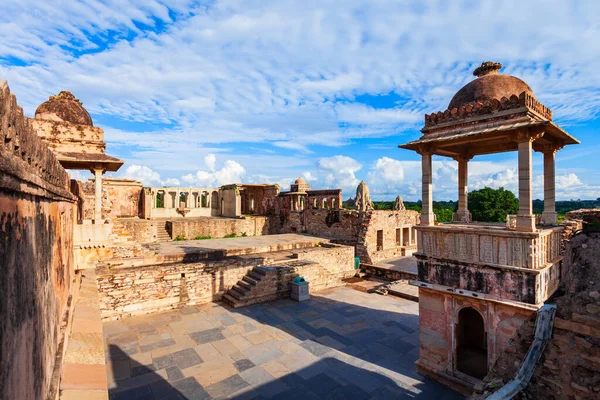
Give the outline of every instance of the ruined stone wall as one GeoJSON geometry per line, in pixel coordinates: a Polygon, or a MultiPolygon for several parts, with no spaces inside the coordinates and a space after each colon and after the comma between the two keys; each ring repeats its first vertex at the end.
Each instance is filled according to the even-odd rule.
{"type": "Polygon", "coordinates": [[[75,277],[73,265],[73,225],[76,214],[74,197],[69,192],[69,176],[43,141],[39,139],[4,81],[0,80],[0,269],[0,377],[0,399],[46,399],[55,395],[60,368],[57,358],[61,356],[67,334],[66,329],[75,277]]]}
{"type": "Polygon", "coordinates": [[[166,222],[163,220],[148,220],[132,218],[120,218],[118,221],[134,239],[135,243],[141,244],[157,242],[157,234],[159,229],[163,229],[166,222]]]}
{"type": "Polygon", "coordinates": [[[172,238],[181,237],[188,239],[193,239],[197,237],[203,237],[222,238],[227,235],[234,234],[241,236],[245,233],[246,236],[258,236],[278,233],[277,217],[261,216],[246,216],[242,218],[198,218],[186,220],[182,219],[168,221],[172,238]]]}
{"type": "Polygon", "coordinates": [[[412,210],[391,211],[383,210],[375,210],[367,213],[363,213],[362,230],[359,234],[357,249],[357,254],[363,262],[374,264],[382,260],[403,256],[411,255],[412,251],[416,249],[416,241],[415,232],[412,227],[418,224],[419,220],[419,213],[412,210]],[[378,247],[378,231],[382,231],[383,239],[383,246],[378,247]],[[400,229],[401,238],[397,243],[397,229],[400,229]],[[404,240],[407,232],[409,236],[404,244],[404,240]]]}
{"type": "MultiPolygon", "coordinates": [[[[492,366],[497,357],[505,351],[509,341],[526,320],[532,316],[535,311],[515,307],[510,305],[476,299],[475,298],[444,293],[421,287],[419,291],[419,317],[420,357],[417,364],[420,373],[429,376],[435,375],[437,379],[442,379],[445,375],[451,377],[456,374],[455,349],[456,340],[453,336],[458,320],[458,312],[465,307],[471,307],[478,311],[483,318],[487,335],[488,359],[488,368],[492,366]]],[[[445,383],[452,386],[452,380],[448,379],[445,383]]]]}
{"type": "MultiPolygon", "coordinates": [[[[547,346],[528,386],[516,398],[539,399],[596,399],[600,397],[600,233],[592,232],[577,235],[572,238],[565,255],[566,278],[557,295],[547,301],[556,304],[557,309],[552,337],[547,346]]],[[[494,383],[486,388],[488,394],[513,378],[517,369],[533,341],[535,321],[532,317],[529,322],[523,325],[500,357],[485,381],[494,383]]],[[[596,217],[600,217],[600,212],[596,212],[596,217]]]]}
{"type": "Polygon", "coordinates": [[[102,179],[102,212],[104,218],[133,217],[139,217],[142,211],[142,196],[143,188],[141,183],[137,181],[106,178],[102,179]]]}
{"type": "MultiPolygon", "coordinates": [[[[244,256],[234,256],[191,263],[180,263],[128,268],[111,268],[101,267],[96,270],[100,294],[100,306],[103,319],[107,320],[178,308],[188,304],[200,304],[218,300],[250,270],[256,266],[273,264],[273,253],[263,253],[244,256]]],[[[317,288],[331,287],[334,283],[341,284],[341,279],[353,275],[353,249],[349,247],[327,245],[306,250],[297,250],[298,255],[293,262],[309,261],[319,267],[305,271],[287,270],[286,285],[293,278],[306,272],[306,278],[317,288]]],[[[286,263],[280,263],[276,265],[285,271],[286,263]]]]}

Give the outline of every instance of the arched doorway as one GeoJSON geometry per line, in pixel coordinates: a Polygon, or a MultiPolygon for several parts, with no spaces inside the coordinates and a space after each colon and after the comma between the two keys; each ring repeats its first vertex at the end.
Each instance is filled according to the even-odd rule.
{"type": "Polygon", "coordinates": [[[460,310],[458,316],[458,323],[456,327],[456,360],[457,358],[456,367],[458,371],[479,379],[483,379],[487,374],[487,335],[483,318],[479,312],[469,306],[460,310]]]}

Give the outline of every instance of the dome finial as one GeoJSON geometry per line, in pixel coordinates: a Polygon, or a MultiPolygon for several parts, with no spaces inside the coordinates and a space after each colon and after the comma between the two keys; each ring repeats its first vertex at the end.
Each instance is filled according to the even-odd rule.
{"type": "Polygon", "coordinates": [[[479,67],[474,70],[473,75],[477,77],[485,76],[486,75],[497,74],[500,69],[502,68],[502,64],[497,62],[487,61],[488,62],[483,62],[479,67]]]}

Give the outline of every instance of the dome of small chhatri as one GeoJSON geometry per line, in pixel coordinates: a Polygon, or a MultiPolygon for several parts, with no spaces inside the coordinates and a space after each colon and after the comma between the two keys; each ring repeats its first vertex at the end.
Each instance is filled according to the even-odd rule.
{"type": "Polygon", "coordinates": [[[302,184],[306,184],[306,182],[304,178],[302,177],[298,177],[300,178],[296,179],[295,184],[298,185],[302,184]]]}
{"type": "Polygon", "coordinates": [[[491,101],[495,99],[499,100],[504,97],[509,98],[513,95],[519,96],[523,92],[533,96],[533,91],[524,81],[511,75],[501,74],[497,72],[502,68],[502,64],[494,62],[483,62],[473,73],[477,78],[460,89],[454,96],[450,102],[448,109],[458,108],[464,105],[475,102],[491,101]]]}
{"type": "Polygon", "coordinates": [[[35,118],[45,120],[62,121],[75,124],[93,126],[92,119],[88,112],[83,107],[81,102],[69,91],[61,91],[57,96],[50,96],[49,100],[41,104],[37,109],[35,114],[35,118]]]}

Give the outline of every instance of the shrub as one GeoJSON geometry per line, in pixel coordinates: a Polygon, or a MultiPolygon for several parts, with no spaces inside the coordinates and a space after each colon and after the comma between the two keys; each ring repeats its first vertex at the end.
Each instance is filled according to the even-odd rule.
{"type": "Polygon", "coordinates": [[[179,236],[175,237],[174,241],[183,241],[187,239],[182,235],[177,235],[179,236]]]}
{"type": "Polygon", "coordinates": [[[193,239],[196,240],[203,240],[212,239],[211,235],[206,235],[208,236],[197,236],[193,239]]]}
{"type": "Polygon", "coordinates": [[[224,238],[234,238],[236,237],[236,233],[230,233],[232,234],[225,235],[224,238]]]}

